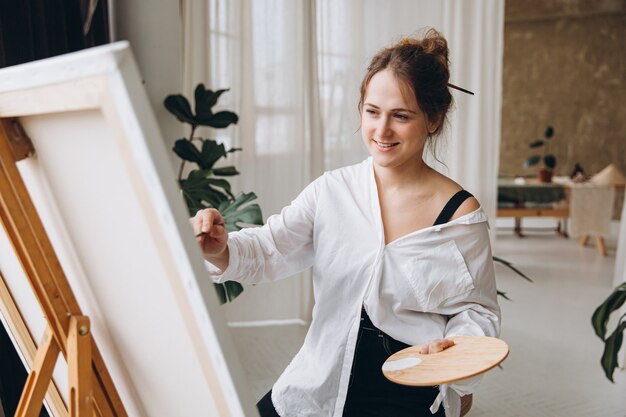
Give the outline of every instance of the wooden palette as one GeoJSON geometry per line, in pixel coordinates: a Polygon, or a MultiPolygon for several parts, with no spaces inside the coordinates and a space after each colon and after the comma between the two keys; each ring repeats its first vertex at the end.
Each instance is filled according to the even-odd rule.
{"type": "Polygon", "coordinates": [[[450,383],[472,377],[486,372],[499,364],[508,356],[509,346],[502,340],[497,338],[482,336],[459,336],[448,338],[454,341],[455,345],[441,352],[433,354],[420,354],[421,345],[412,346],[395,353],[386,360],[382,367],[384,376],[391,381],[402,385],[415,386],[431,386],[450,383]]]}

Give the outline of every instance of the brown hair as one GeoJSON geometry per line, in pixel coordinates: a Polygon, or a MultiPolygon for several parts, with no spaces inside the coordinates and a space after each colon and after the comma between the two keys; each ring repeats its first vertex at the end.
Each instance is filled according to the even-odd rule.
{"type": "Polygon", "coordinates": [[[358,108],[361,112],[367,87],[372,77],[378,72],[389,69],[395,76],[414,96],[420,109],[425,113],[429,122],[437,124],[433,135],[440,135],[447,120],[447,114],[452,102],[452,96],[448,88],[449,70],[448,48],[446,39],[434,29],[429,29],[422,39],[410,38],[403,38],[397,44],[380,50],[372,59],[366,74],[361,83],[358,108]]]}

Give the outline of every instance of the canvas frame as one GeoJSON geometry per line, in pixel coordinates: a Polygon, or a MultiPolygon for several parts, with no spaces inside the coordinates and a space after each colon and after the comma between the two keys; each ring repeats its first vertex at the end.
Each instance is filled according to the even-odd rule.
{"type": "MultiPolygon", "coordinates": [[[[64,253],[61,258],[69,286],[76,296],[82,312],[91,318],[94,338],[128,415],[166,416],[183,406],[186,414],[217,416],[253,416],[257,415],[237,353],[189,224],[187,212],[176,182],[175,171],[143,86],[128,42],[118,43],[0,70],[0,119],[18,119],[35,144],[35,155],[19,163],[26,183],[39,196],[33,199],[55,251],[64,253]],[[71,126],[73,116],[81,121],[84,130],[84,118],[102,123],[105,131],[93,135],[109,140],[106,145],[115,163],[111,168],[100,167],[101,175],[117,178],[118,183],[107,184],[113,190],[117,185],[135,198],[111,202],[116,205],[132,204],[135,215],[128,223],[145,235],[143,241],[153,256],[133,261],[134,272],[124,281],[117,275],[110,283],[90,277],[88,257],[80,255],[89,252],[89,241],[75,239],[71,229],[75,219],[63,218],[63,207],[74,204],[78,214],[87,201],[73,201],[54,194],[63,187],[47,185],[46,171],[28,159],[51,160],[60,161],[63,151],[54,149],[47,137],[45,146],[37,147],[37,135],[46,136],[46,123],[71,126]],[[168,318],[151,324],[150,314],[137,305],[116,304],[108,292],[133,292],[134,299],[156,297],[173,310],[164,312],[153,309],[153,315],[168,318]],[[150,357],[151,347],[159,348],[166,343],[179,353],[174,357],[167,357],[168,351],[161,348],[161,356],[150,357]],[[140,273],[142,265],[163,272],[154,275],[154,284],[140,273]],[[172,369],[194,370],[188,374],[173,374],[172,369]],[[167,368],[164,360],[181,362],[167,368]],[[143,385],[153,383],[156,389],[150,390],[143,385]],[[126,316],[133,329],[121,321],[126,316]],[[168,385],[168,378],[177,381],[168,385]],[[134,283],[125,288],[124,282],[134,283]]],[[[33,308],[33,291],[18,267],[3,272],[2,280],[7,289],[0,314],[27,368],[32,361],[33,341],[39,340],[44,320],[37,308],[33,308]],[[30,299],[23,294],[30,290],[30,299]]],[[[55,417],[63,416],[62,405],[51,406],[49,396],[48,409],[55,417]]],[[[140,235],[125,236],[122,229],[117,238],[120,242],[135,239],[140,235]]],[[[65,397],[62,378],[55,374],[58,389],[65,397]]],[[[100,249],[94,240],[92,252],[100,249]]],[[[85,141],[91,136],[86,128],[85,141]]],[[[117,259],[109,259],[113,266],[117,259]]]]}

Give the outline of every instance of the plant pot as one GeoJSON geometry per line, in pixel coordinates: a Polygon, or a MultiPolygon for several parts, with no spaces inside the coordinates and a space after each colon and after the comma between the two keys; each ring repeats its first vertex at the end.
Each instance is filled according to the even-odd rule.
{"type": "Polygon", "coordinates": [[[553,171],[545,168],[538,171],[538,178],[539,182],[544,183],[551,183],[552,181],[553,171]]]}

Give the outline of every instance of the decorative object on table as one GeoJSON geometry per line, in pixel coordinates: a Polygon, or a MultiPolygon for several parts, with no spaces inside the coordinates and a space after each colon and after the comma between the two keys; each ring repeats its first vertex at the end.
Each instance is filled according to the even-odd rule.
{"type": "Polygon", "coordinates": [[[548,126],[544,133],[544,139],[537,139],[530,143],[529,147],[534,149],[537,148],[543,148],[543,152],[542,155],[531,155],[523,164],[523,168],[528,168],[537,164],[541,161],[543,164],[543,168],[538,171],[538,175],[539,181],[548,183],[551,182],[554,169],[556,165],[556,157],[552,154],[548,152],[549,143],[554,135],[554,130],[552,126],[548,126]]]}
{"type": "Polygon", "coordinates": [[[583,182],[585,181],[587,176],[584,169],[581,164],[577,162],[575,165],[573,170],[569,177],[573,182],[583,182]]]}
{"type": "Polygon", "coordinates": [[[588,177],[584,174],[581,172],[579,172],[572,177],[571,176],[571,181],[574,183],[583,183],[587,181],[588,181],[588,177]]]}
{"type": "Polygon", "coordinates": [[[621,348],[623,340],[623,334],[626,327],[626,313],[619,317],[615,328],[610,336],[606,337],[608,323],[612,313],[620,310],[620,309],[626,301],[626,282],[618,286],[600,306],[594,312],[592,318],[592,325],[596,334],[604,343],[604,351],[601,360],[601,364],[607,378],[614,383],[613,374],[618,365],[618,354],[621,348]]]}
{"type": "Polygon", "coordinates": [[[623,173],[612,164],[610,164],[598,173],[593,176],[589,181],[597,185],[614,186],[621,186],[626,184],[626,178],[623,173]]]}
{"type": "Polygon", "coordinates": [[[497,338],[484,336],[458,336],[448,338],[454,341],[454,345],[440,352],[432,354],[420,354],[421,345],[410,346],[390,356],[383,365],[382,370],[385,377],[395,383],[410,386],[432,386],[451,383],[473,377],[486,372],[500,364],[509,355],[509,346],[502,340],[497,338]]]}
{"type": "MultiPolygon", "coordinates": [[[[227,89],[214,91],[206,89],[202,83],[195,88],[195,114],[193,114],[188,100],[182,95],[168,95],[163,105],[182,122],[191,125],[189,138],[182,138],[176,141],[173,150],[182,160],[179,171],[178,180],[181,191],[188,208],[190,216],[194,216],[199,210],[207,208],[217,208],[223,215],[227,231],[240,230],[245,224],[254,225],[263,225],[262,213],[258,203],[248,204],[257,197],[253,192],[243,193],[235,196],[232,192],[230,183],[224,177],[239,175],[234,166],[215,168],[216,162],[241,148],[233,148],[226,151],[224,144],[212,140],[193,136],[198,126],[207,126],[215,128],[225,128],[238,122],[238,115],[229,111],[212,112],[212,108],[216,105],[219,98],[227,89]],[[183,173],[186,162],[194,163],[198,168],[191,170],[185,177],[183,173]]],[[[235,298],[244,290],[241,284],[230,281],[223,284],[214,284],[222,304],[235,298]]]]}

